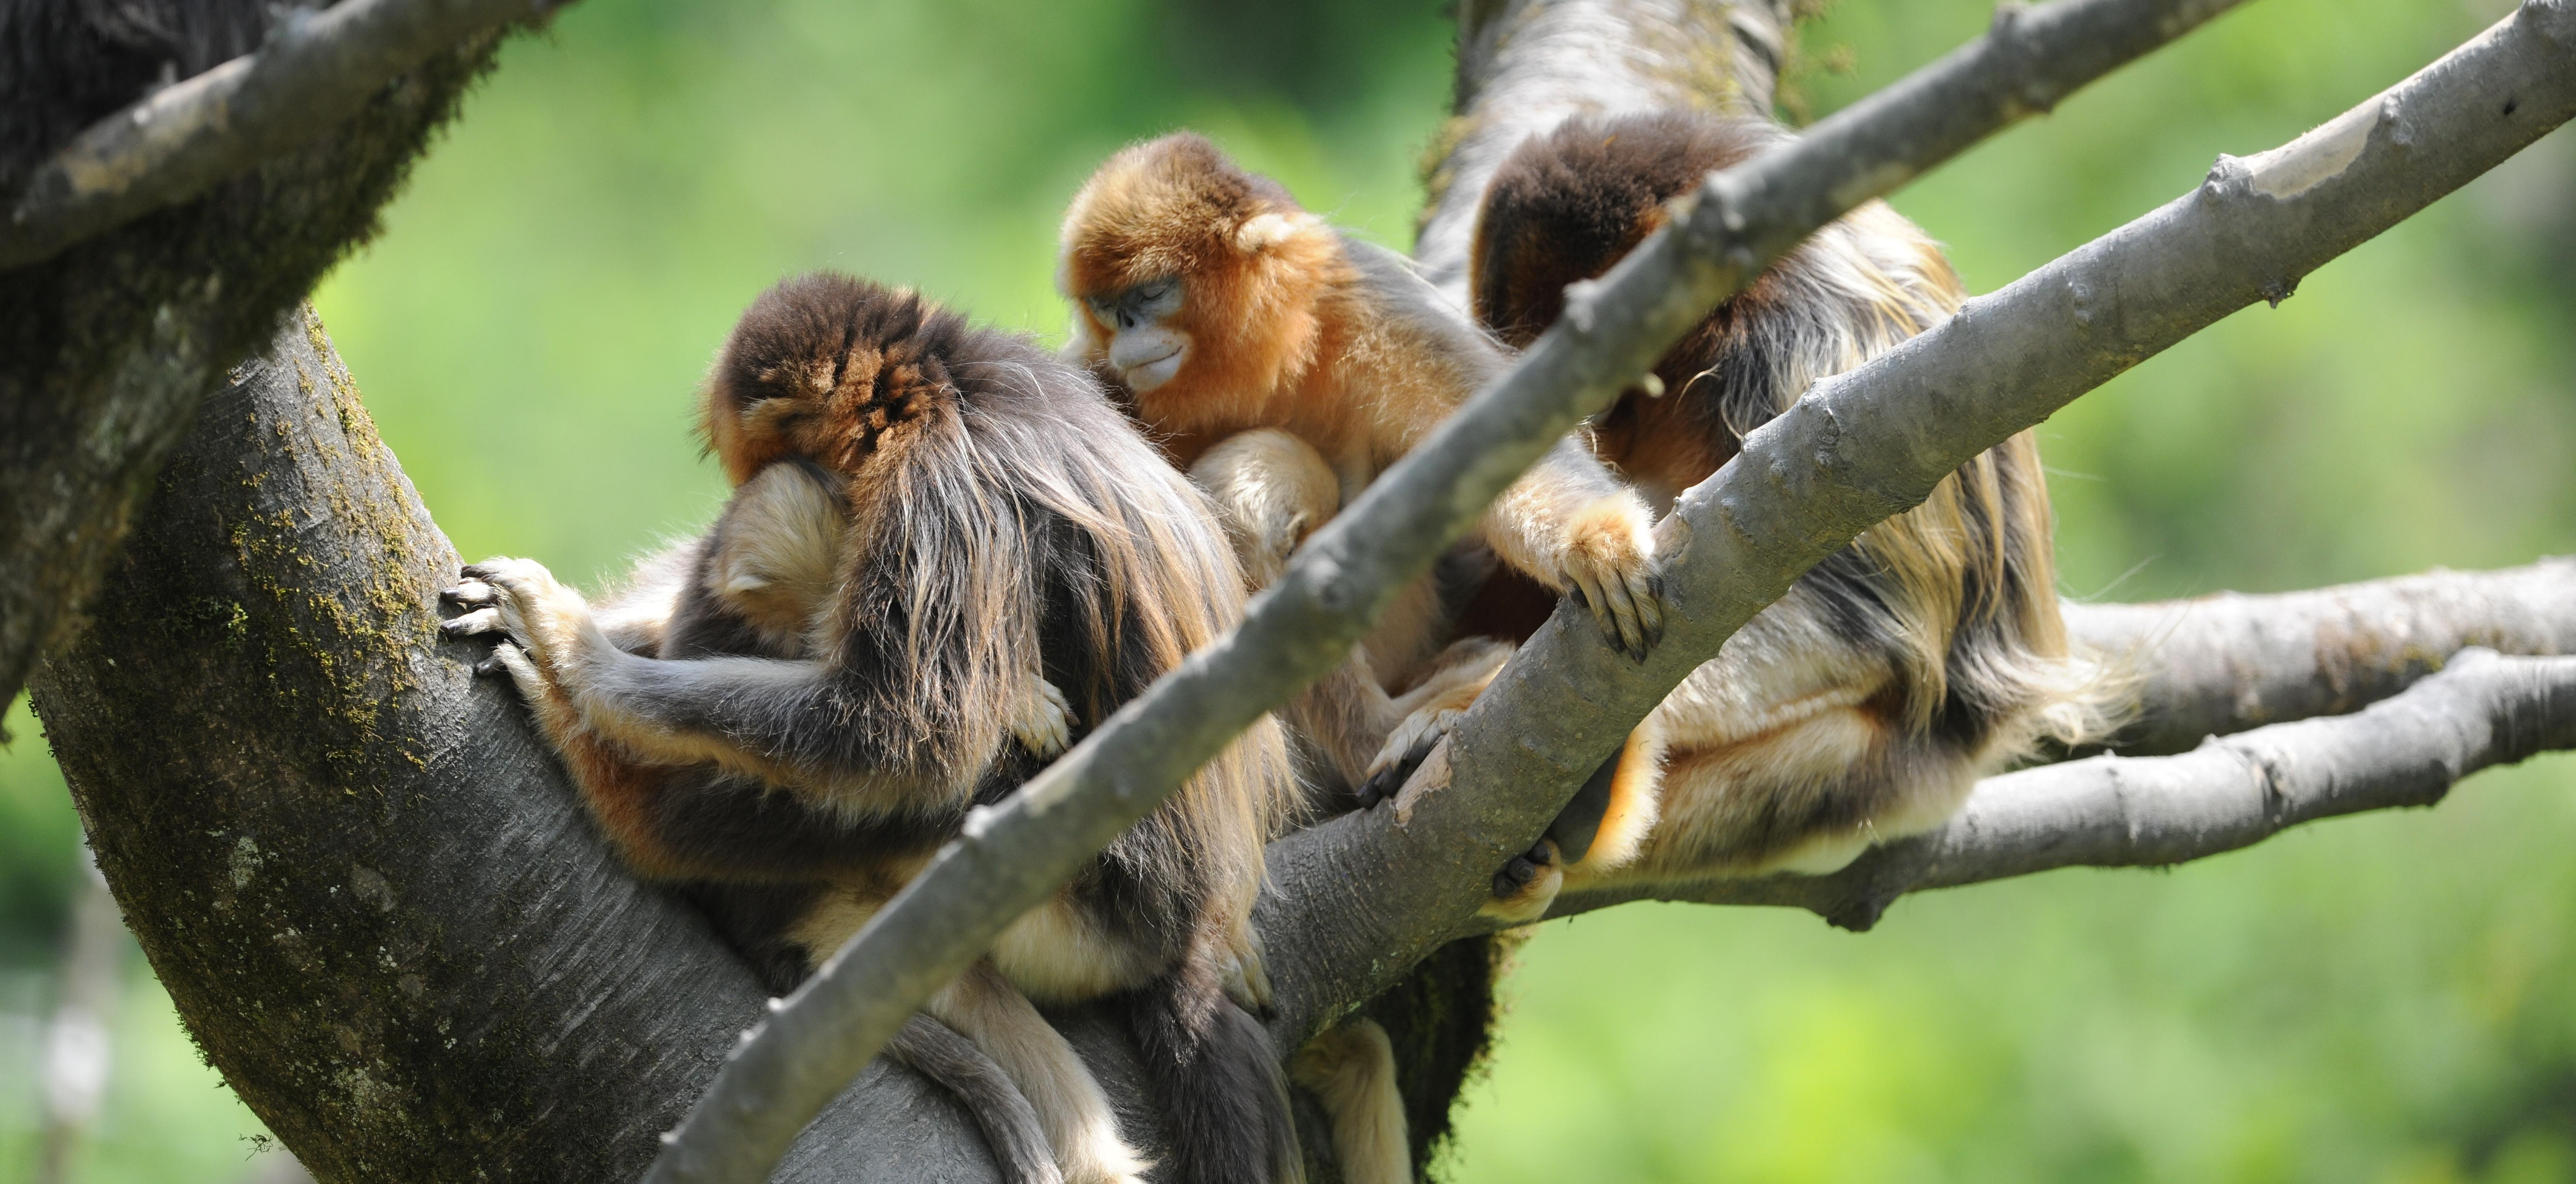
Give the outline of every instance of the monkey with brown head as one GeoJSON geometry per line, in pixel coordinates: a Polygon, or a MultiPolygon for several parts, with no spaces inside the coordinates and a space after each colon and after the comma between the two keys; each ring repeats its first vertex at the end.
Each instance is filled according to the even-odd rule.
{"type": "MultiPolygon", "coordinates": [[[[1240,611],[1243,579],[1202,495],[1166,467],[1087,376],[1017,336],[976,329],[909,294],[824,274],[779,285],[745,314],[709,383],[708,439],[740,488],[715,532],[646,564],[632,593],[601,613],[525,559],[478,564],[450,597],[473,608],[450,631],[508,633],[488,664],[519,684],[612,842],[641,874],[688,886],[772,981],[792,982],[854,932],[963,825],[967,810],[1009,794],[1076,730],[1088,728],[1232,625],[1240,611]]],[[[1264,842],[1296,812],[1298,795],[1279,728],[1265,719],[1029,917],[926,1009],[987,1054],[1025,1097],[1065,1179],[1134,1180],[1145,1168],[1088,1071],[1032,1004],[1105,1000],[1127,1019],[1174,1142],[1162,1178],[1198,1181],[1292,1179],[1301,1173],[1275,1054],[1260,1026],[1224,988],[1252,954],[1248,920],[1264,842]]]]}
{"type": "MultiPolygon", "coordinates": [[[[2117,716],[2115,682],[2069,645],[2055,596],[2050,507],[2035,444],[2025,431],[1947,476],[1923,504],[1874,528],[1817,567],[1738,633],[1656,710],[1667,746],[1658,817],[1635,862],[1600,877],[1574,867],[1566,885],[1838,869],[1873,843],[1934,828],[1956,811],[1973,782],[2048,740],[2072,745],[2103,734],[2117,716]]],[[[1594,453],[1661,512],[1739,452],[1745,435],[1790,406],[1817,380],[1853,368],[1956,311],[1965,293],[1936,244],[1883,203],[1871,202],[1821,230],[1712,313],[1654,366],[1652,382],[1630,390],[1588,427],[1594,453]]],[[[1474,238],[1470,282],[1476,316],[1509,344],[1527,345],[1561,316],[1566,285],[1599,276],[1671,216],[1666,204],[1691,192],[1704,176],[1779,143],[1788,134],[1763,121],[1669,112],[1603,119],[1580,117],[1522,145],[1490,182],[1474,238]]]]}

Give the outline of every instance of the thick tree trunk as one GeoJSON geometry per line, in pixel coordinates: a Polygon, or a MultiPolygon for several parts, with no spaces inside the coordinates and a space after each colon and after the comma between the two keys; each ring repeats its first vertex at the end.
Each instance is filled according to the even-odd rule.
{"type": "MultiPolygon", "coordinates": [[[[165,470],[74,648],[49,658],[35,680],[41,717],[129,923],[206,1054],[261,1119],[323,1180],[631,1180],[764,1002],[763,991],[690,910],[621,871],[506,686],[470,674],[473,647],[437,638],[435,594],[459,563],[380,440],[317,320],[307,310],[208,404],[165,470]]],[[[983,1142],[943,1094],[881,1062],[815,1125],[782,1179],[989,1179],[983,1142]]]]}

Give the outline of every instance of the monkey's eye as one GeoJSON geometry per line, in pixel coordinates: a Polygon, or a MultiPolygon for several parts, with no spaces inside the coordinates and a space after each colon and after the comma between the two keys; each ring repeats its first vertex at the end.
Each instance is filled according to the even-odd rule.
{"type": "Polygon", "coordinates": [[[1134,293],[1135,299],[1142,303],[1151,303],[1161,300],[1171,292],[1175,285],[1172,279],[1163,279],[1139,287],[1134,293]]]}

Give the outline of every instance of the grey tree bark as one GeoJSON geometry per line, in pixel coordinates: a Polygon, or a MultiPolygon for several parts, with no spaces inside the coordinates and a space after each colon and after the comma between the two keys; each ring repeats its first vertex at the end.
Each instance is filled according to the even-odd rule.
{"type": "MultiPolygon", "coordinates": [[[[691,913],[621,874],[506,690],[471,679],[468,648],[437,640],[432,595],[457,562],[373,431],[318,324],[305,315],[215,396],[161,478],[78,643],[54,650],[37,681],[39,710],[130,923],[213,1062],[274,1131],[324,1179],[633,1178],[763,1004],[759,991],[691,913]]],[[[1418,1140],[1435,1135],[1486,1027],[1493,944],[1441,947],[1409,981],[1400,972],[1435,943],[1413,936],[1367,951],[1349,936],[1422,920],[1369,915],[1368,877],[1328,876],[1357,853],[1344,828],[1282,853],[1282,892],[1263,915],[1274,958],[1301,965],[1302,995],[1281,1023],[1291,1033],[1374,995],[1370,1013],[1395,1019],[1418,1140]]],[[[1788,3],[1527,1],[1467,11],[1464,94],[1501,113],[1516,90],[1473,64],[1522,61],[1575,70],[1563,39],[1589,28],[1602,77],[1664,76],[1617,93],[1639,103],[1709,79],[1735,79],[1716,102],[1766,94],[1788,3]],[[1718,53],[1676,31],[1726,31],[1718,53]]],[[[2251,637],[2224,678],[2184,660],[2166,680],[2157,649],[2143,663],[2169,720],[2236,720],[2257,709],[2280,718],[2394,691],[2449,656],[2371,664],[2357,681],[2318,661],[2328,609],[2296,599],[2249,601],[2209,637],[2251,637]]],[[[989,1179],[992,1165],[963,1116],[906,1072],[871,1065],[801,1134],[776,1179],[989,1179]]],[[[2576,631],[2576,606],[2512,591],[2523,574],[2462,578],[2497,597],[2449,616],[2426,600],[2405,632],[2433,655],[2448,637],[2547,653],[2576,631]]],[[[1482,880],[1476,849],[1506,824],[1413,814],[1418,875],[1482,880]]],[[[2465,678],[2399,709],[2423,718],[2516,722],[2526,706],[2563,720],[2567,697],[2462,689],[2465,678]]],[[[1115,1091],[1136,1097],[1122,1049],[1095,1016],[1066,1022],[1115,1091]]],[[[1647,690],[1634,681],[1607,694],[1577,684],[1546,711],[1586,702],[1606,721],[1647,690]]],[[[1954,844],[1873,890],[1943,883],[1966,849],[1954,844]]],[[[1546,118],[1477,120],[1471,105],[1458,143],[1496,143],[1546,118]]],[[[2433,763],[2446,774],[2520,750],[2521,731],[2433,763]]],[[[1442,210],[1486,169],[1465,153],[1434,188],[1442,210]]],[[[2358,614],[2401,592],[2364,586],[2335,592],[2358,614]]],[[[2070,832],[2100,836],[2097,813],[2050,814],[2070,832]]],[[[126,232],[44,265],[73,267],[126,232]]],[[[2105,609],[2099,636],[2139,634],[2105,609]]],[[[1529,94],[1581,93],[1580,74],[1529,94]]],[[[2206,785],[2243,790],[2218,760],[2206,785]]],[[[1545,824],[1539,793],[1513,807],[1545,824]]],[[[2055,831],[2022,825],[2011,832],[2044,843],[2055,831]]],[[[199,249],[177,231],[161,250],[199,249]]],[[[1510,782],[1456,782],[1505,795],[1510,782]]],[[[2074,783],[2050,800],[2087,801],[2074,783]]],[[[1151,1115],[1128,1111],[1151,1143],[1151,1115]]]]}
{"type": "Polygon", "coordinates": [[[2419,575],[2294,593],[2254,596],[2226,592],[2167,604],[2066,604],[2063,609],[2073,638],[2135,671],[2140,714],[2111,747],[2128,756],[2185,752],[2206,737],[2228,735],[2275,722],[2343,714],[2396,694],[2471,645],[2521,655],[2576,654],[2576,558],[2560,557],[2513,569],[2479,574],[2440,570],[2419,575]]]}

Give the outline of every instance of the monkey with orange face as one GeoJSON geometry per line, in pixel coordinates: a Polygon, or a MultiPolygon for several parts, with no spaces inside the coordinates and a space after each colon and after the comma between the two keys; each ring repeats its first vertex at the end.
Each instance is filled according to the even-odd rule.
{"type": "MultiPolygon", "coordinates": [[[[1391,252],[1348,238],[1298,206],[1278,183],[1240,169],[1203,138],[1185,132],[1132,146],[1105,163],[1077,194],[1062,224],[1059,283],[1076,308],[1070,353],[1104,375],[1168,456],[1216,498],[1248,574],[1274,577],[1297,540],[1332,516],[1510,363],[1510,353],[1391,252]]],[[[1648,506],[1573,439],[1563,440],[1495,501],[1473,533],[1496,560],[1548,591],[1578,593],[1615,645],[1641,656],[1661,637],[1663,613],[1648,506]]],[[[1463,597],[1432,574],[1409,585],[1360,648],[1377,682],[1347,678],[1309,692],[1282,714],[1295,734],[1341,715],[1380,716],[1385,691],[1445,679],[1450,689],[1406,713],[1365,773],[1362,804],[1391,791],[1499,669],[1511,646],[1488,639],[1447,644],[1463,597]]],[[[1575,832],[1553,835],[1497,874],[1497,895],[1513,897],[1559,857],[1560,837],[1587,861],[1606,868],[1625,860],[1654,816],[1657,730],[1643,725],[1597,780],[1610,784],[1610,804],[1575,832]]]]}
{"type": "MultiPolygon", "coordinates": [[[[1277,428],[1316,450],[1348,500],[1508,364],[1508,352],[1468,322],[1395,254],[1349,239],[1301,208],[1275,182],[1238,169],[1202,137],[1184,133],[1133,146],[1112,157],[1078,193],[1063,223],[1060,282],[1076,307],[1074,354],[1117,379],[1134,413],[1178,465],[1191,469],[1218,443],[1247,429],[1277,428]]],[[[1573,442],[1567,440],[1503,494],[1476,531],[1501,559],[1554,590],[1577,591],[1623,647],[1641,655],[1660,634],[1662,619],[1647,506],[1573,442]]],[[[1398,682],[1424,654],[1371,647],[1382,676],[1398,682]]]]}

